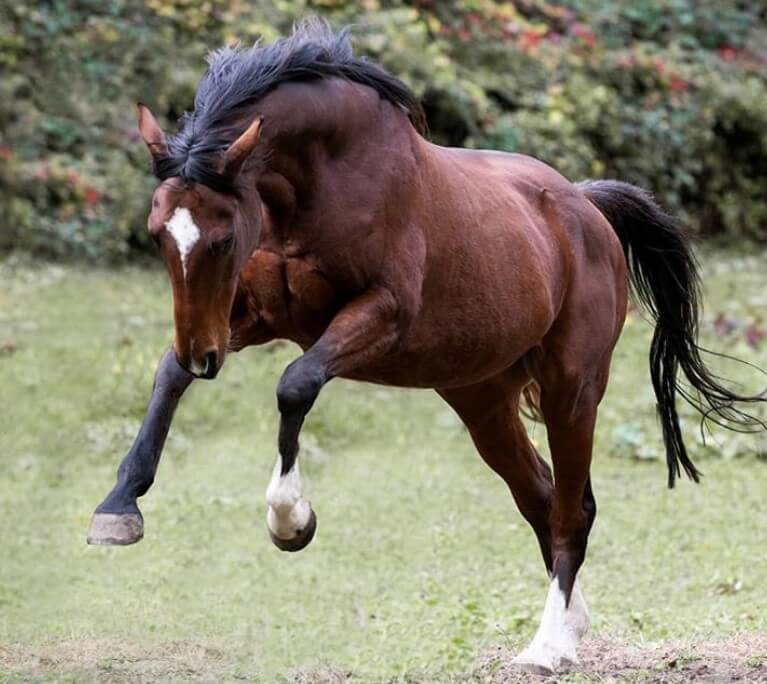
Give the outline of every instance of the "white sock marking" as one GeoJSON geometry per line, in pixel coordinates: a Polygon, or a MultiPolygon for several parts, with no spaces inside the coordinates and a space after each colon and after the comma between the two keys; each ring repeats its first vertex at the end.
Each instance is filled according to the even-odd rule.
{"type": "Polygon", "coordinates": [[[565,597],[559,586],[559,581],[555,577],[550,585],[540,625],[530,645],[515,658],[513,662],[522,665],[530,665],[553,673],[563,662],[578,663],[576,651],[578,643],[589,627],[588,610],[577,580],[574,585],[569,606],[565,608],[565,597]]]}
{"type": "Polygon", "coordinates": [[[311,518],[311,508],[309,502],[303,498],[299,468],[297,460],[289,472],[282,476],[282,459],[279,455],[274,467],[271,480],[266,492],[266,500],[268,504],[267,521],[268,527],[274,535],[282,539],[294,539],[299,531],[305,528],[311,518]]]}
{"type": "Polygon", "coordinates": [[[184,277],[186,279],[187,271],[186,261],[189,254],[199,239],[200,235],[200,231],[197,225],[195,224],[189,209],[177,206],[170,220],[166,222],[166,228],[175,240],[181,260],[184,277]]]}

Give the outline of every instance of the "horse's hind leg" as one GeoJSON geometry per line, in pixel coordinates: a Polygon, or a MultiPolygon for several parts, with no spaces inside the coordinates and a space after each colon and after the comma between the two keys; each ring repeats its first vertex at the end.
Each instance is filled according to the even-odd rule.
{"type": "Polygon", "coordinates": [[[527,436],[525,428],[519,416],[520,390],[528,380],[520,366],[487,381],[468,387],[440,391],[441,395],[459,415],[467,427],[479,452],[488,465],[506,482],[520,511],[536,533],[548,574],[552,572],[551,536],[549,521],[553,491],[551,471],[548,465],[538,454],[527,436]]]}
{"type": "Polygon", "coordinates": [[[546,671],[556,670],[562,663],[577,663],[577,644],[590,626],[585,600],[576,581],[576,575],[584,559],[588,535],[597,511],[589,476],[593,436],[598,398],[593,388],[585,388],[577,399],[563,387],[557,392],[542,393],[541,406],[546,422],[554,472],[554,491],[550,518],[552,538],[552,577],[540,625],[530,646],[517,656],[515,663],[546,671]]]}
{"type": "Polygon", "coordinates": [[[574,346],[553,344],[537,366],[536,376],[541,388],[541,409],[546,425],[554,474],[554,488],[550,518],[552,539],[552,578],[539,628],[531,644],[515,659],[515,663],[546,671],[553,671],[562,663],[577,663],[576,647],[589,625],[587,609],[575,577],[585,557],[588,536],[596,514],[596,507],[589,475],[597,408],[606,388],[611,347],[590,357],[582,351],[588,345],[574,346]],[[558,354],[555,349],[567,349],[558,354]]]}
{"type": "MultiPolygon", "coordinates": [[[[467,425],[473,440],[483,458],[506,482],[522,514],[536,533],[549,577],[554,577],[552,588],[557,589],[557,563],[562,571],[569,558],[562,554],[563,530],[561,517],[563,501],[557,499],[550,469],[531,444],[519,415],[520,390],[528,378],[519,365],[502,375],[474,386],[440,392],[467,425]]],[[[517,658],[517,663],[546,671],[555,670],[563,660],[576,661],[575,646],[590,624],[587,608],[573,571],[569,605],[560,604],[559,591],[550,590],[541,626],[532,645],[517,658]]],[[[586,484],[580,488],[582,493],[578,508],[585,512],[586,528],[591,526],[596,510],[586,467],[586,484]]],[[[555,466],[555,479],[566,474],[555,466]]]]}

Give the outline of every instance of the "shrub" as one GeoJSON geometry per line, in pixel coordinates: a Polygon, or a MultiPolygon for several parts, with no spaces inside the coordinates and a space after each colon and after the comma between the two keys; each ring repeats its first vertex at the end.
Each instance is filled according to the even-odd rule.
{"type": "Polygon", "coordinates": [[[456,0],[450,4],[433,0],[287,0],[255,4],[244,0],[56,0],[38,4],[11,0],[0,7],[0,65],[6,75],[0,83],[0,250],[19,249],[50,255],[118,259],[147,248],[144,222],[153,181],[147,172],[147,156],[136,134],[134,101],[146,99],[170,127],[191,103],[207,49],[236,40],[248,43],[260,35],[269,41],[289,30],[292,21],[311,12],[326,14],[335,24],[354,23],[357,47],[399,75],[423,97],[435,142],[519,151],[539,157],[572,178],[615,176],[652,188],[662,202],[702,234],[765,240],[767,207],[763,196],[767,181],[767,99],[765,10],[747,3],[723,3],[712,0],[569,0],[557,3],[540,0],[456,0]]]}

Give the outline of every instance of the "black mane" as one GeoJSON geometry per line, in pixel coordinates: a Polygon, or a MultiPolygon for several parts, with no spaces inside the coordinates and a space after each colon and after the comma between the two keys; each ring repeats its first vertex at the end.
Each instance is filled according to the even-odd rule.
{"type": "Polygon", "coordinates": [[[232,123],[254,102],[282,83],[312,80],[335,76],[345,78],[374,88],[380,96],[405,110],[419,133],[425,132],[425,118],[423,110],[415,95],[406,85],[373,62],[353,55],[348,27],[336,32],[323,20],[312,18],[298,24],[291,35],[266,46],[257,43],[252,48],[225,47],[212,52],[208,58],[208,69],[200,81],[194,103],[194,110],[182,116],[177,134],[168,136],[168,155],[154,159],[153,172],[159,180],[175,177],[204,184],[220,192],[234,194],[233,181],[215,171],[215,160],[231,143],[238,132],[232,130],[232,123]]]}

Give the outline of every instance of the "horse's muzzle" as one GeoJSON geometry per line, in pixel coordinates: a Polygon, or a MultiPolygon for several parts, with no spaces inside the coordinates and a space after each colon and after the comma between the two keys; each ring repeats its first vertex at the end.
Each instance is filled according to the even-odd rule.
{"type": "Polygon", "coordinates": [[[206,379],[214,379],[218,373],[219,369],[218,359],[218,355],[216,351],[210,351],[205,354],[204,361],[203,370],[199,377],[206,379]]]}
{"type": "Polygon", "coordinates": [[[221,367],[218,352],[214,350],[209,350],[200,361],[192,357],[187,366],[177,357],[179,364],[198,379],[214,379],[217,375],[221,367]]]}

